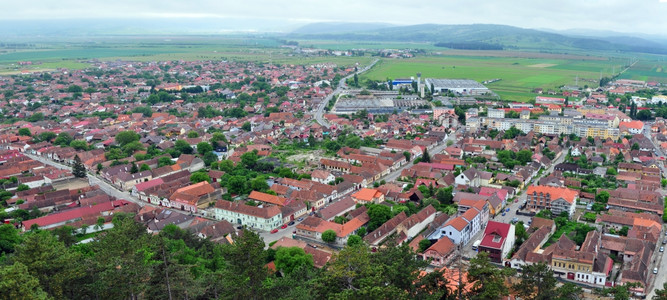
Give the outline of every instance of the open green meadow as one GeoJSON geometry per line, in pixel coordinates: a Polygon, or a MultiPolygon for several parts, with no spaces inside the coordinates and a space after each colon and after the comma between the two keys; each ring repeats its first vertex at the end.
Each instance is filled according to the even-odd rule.
{"type": "Polygon", "coordinates": [[[574,85],[578,82],[579,86],[587,85],[591,87],[598,87],[600,76],[611,76],[613,71],[619,72],[624,61],[613,59],[593,57],[589,58],[581,57],[565,59],[532,57],[528,55],[513,57],[436,55],[405,59],[384,59],[370,71],[363,75],[361,79],[384,80],[388,78],[408,78],[421,71],[423,78],[452,78],[471,79],[481,82],[488,80],[502,79],[486,85],[500,95],[502,99],[514,101],[527,101],[536,97],[531,91],[536,88],[555,89],[564,85],[574,85]]]}
{"type": "Polygon", "coordinates": [[[215,38],[206,38],[196,39],[189,39],[165,39],[125,40],[116,42],[108,41],[92,43],[58,44],[38,45],[32,48],[18,49],[0,49],[0,74],[15,74],[25,70],[30,71],[51,71],[58,68],[79,69],[90,67],[90,60],[111,61],[165,61],[182,60],[186,61],[213,60],[247,61],[267,63],[292,64],[300,64],[334,63],[340,66],[350,66],[356,63],[367,64],[373,59],[369,57],[306,56],[293,54],[291,49],[278,47],[281,45],[277,40],[269,39],[215,38]],[[18,61],[31,61],[34,65],[26,66],[19,66],[18,61]]]}

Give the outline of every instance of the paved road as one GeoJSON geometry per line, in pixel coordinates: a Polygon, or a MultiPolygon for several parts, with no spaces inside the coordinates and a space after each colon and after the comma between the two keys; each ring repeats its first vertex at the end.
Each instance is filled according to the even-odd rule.
{"type": "MultiPolygon", "coordinates": [[[[142,201],[141,201],[126,191],[121,191],[105,181],[89,173],[87,175],[90,185],[97,185],[106,193],[111,196],[121,199],[127,200],[136,203],[142,207],[147,205],[156,206],[142,201]]],[[[71,170],[72,168],[66,165],[61,164],[57,162],[47,159],[43,157],[30,154],[24,154],[34,160],[62,169],[71,170]]]]}
{"type": "Polygon", "coordinates": [[[380,59],[376,59],[369,65],[360,70],[345,77],[340,80],[336,89],[323,100],[318,107],[315,112],[315,118],[317,123],[328,128],[331,126],[325,118],[323,118],[324,110],[328,103],[335,95],[339,94],[342,90],[346,88],[346,83],[345,85],[346,80],[354,76],[354,74],[360,74],[368,70],[374,66],[380,59]]]}
{"type": "MultiPolygon", "coordinates": [[[[505,223],[510,223],[515,218],[527,225],[532,218],[531,216],[519,215],[517,213],[521,205],[526,199],[526,195],[525,191],[529,185],[537,183],[541,177],[547,176],[552,173],[555,166],[556,165],[563,162],[566,155],[562,154],[554,160],[550,168],[543,172],[542,176],[537,176],[521,191],[521,195],[516,197],[516,201],[509,201],[503,209],[507,210],[509,207],[509,212],[505,211],[505,217],[501,214],[490,218],[490,220],[505,223]]],[[[472,244],[477,240],[482,239],[483,229],[470,239],[467,245],[464,246],[463,250],[464,256],[470,258],[476,256],[477,252],[472,250],[472,244]]]]}
{"type": "MultiPolygon", "coordinates": [[[[648,289],[650,290],[647,299],[651,299],[655,294],[655,289],[662,289],[662,284],[667,281],[667,260],[667,256],[662,252],[657,251],[662,245],[662,239],[667,239],[667,236],[662,235],[659,243],[656,247],[654,254],[654,258],[649,268],[650,276],[648,289]],[[658,274],[653,274],[653,270],[656,266],[658,269],[658,274]]],[[[650,128],[651,125],[647,123],[644,128],[643,133],[651,142],[655,149],[655,154],[660,157],[666,157],[660,146],[655,144],[652,138],[650,128]]],[[[660,166],[663,176],[667,173],[663,163],[661,161],[660,166]]],[[[666,232],[664,228],[662,232],[666,232]]]]}

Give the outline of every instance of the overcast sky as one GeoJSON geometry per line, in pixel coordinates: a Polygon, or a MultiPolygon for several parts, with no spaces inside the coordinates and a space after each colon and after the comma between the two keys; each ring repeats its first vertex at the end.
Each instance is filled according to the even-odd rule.
{"type": "MultiPolygon", "coordinates": [[[[299,24],[323,21],[364,22],[381,22],[402,25],[427,23],[446,24],[467,24],[478,23],[511,25],[526,28],[575,29],[587,29],[667,35],[667,0],[471,0],[424,0],[420,1],[392,0],[288,0],[284,1],[268,0],[247,0],[243,1],[213,0],[22,0],[9,1],[4,0],[0,12],[0,20],[26,20],[118,18],[186,18],[263,19],[270,23],[284,21],[293,27],[273,28],[280,30],[288,30],[299,24]]],[[[260,23],[253,29],[266,30],[260,23]]]]}

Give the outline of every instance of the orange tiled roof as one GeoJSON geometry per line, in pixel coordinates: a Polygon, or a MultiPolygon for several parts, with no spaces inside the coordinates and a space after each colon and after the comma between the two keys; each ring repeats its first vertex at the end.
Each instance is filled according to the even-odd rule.
{"type": "Polygon", "coordinates": [[[562,198],[568,202],[573,203],[575,199],[578,195],[578,191],[567,188],[547,186],[534,186],[530,185],[527,191],[528,194],[538,193],[537,194],[543,193],[541,194],[550,194],[552,200],[559,199],[557,198],[562,198]]]}
{"type": "Polygon", "coordinates": [[[375,197],[379,197],[378,193],[380,193],[378,190],[374,189],[362,188],[362,189],[352,195],[352,197],[360,200],[367,201],[372,201],[375,197]]]}

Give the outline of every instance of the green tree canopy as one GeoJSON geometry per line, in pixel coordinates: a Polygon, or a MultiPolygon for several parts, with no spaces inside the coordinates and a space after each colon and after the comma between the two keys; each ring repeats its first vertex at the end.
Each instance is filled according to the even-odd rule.
{"type": "Polygon", "coordinates": [[[136,141],[139,141],[140,137],[140,135],[133,131],[122,131],[117,134],[115,138],[115,141],[121,146],[123,146],[136,141]]]}
{"type": "Polygon", "coordinates": [[[275,259],[275,264],[277,269],[287,274],[291,273],[296,269],[302,266],[313,267],[313,259],[312,255],[305,253],[304,249],[297,247],[279,247],[276,252],[275,259]]]}
{"type": "Polygon", "coordinates": [[[32,136],[32,134],[29,128],[20,128],[18,131],[18,135],[21,136],[32,136]]]}
{"type": "Polygon", "coordinates": [[[211,180],[208,174],[203,172],[196,172],[191,175],[190,180],[192,183],[196,183],[203,182],[203,181],[210,182],[211,180]]]}
{"type": "Polygon", "coordinates": [[[322,233],[321,237],[324,242],[331,243],[335,242],[336,240],[337,235],[336,232],[330,229],[328,229],[322,233]]]}

